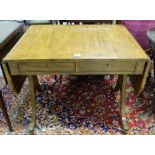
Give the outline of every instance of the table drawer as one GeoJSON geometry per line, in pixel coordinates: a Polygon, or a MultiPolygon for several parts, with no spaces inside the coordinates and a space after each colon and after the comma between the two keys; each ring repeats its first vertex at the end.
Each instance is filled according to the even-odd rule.
{"type": "Polygon", "coordinates": [[[75,70],[75,63],[73,62],[57,62],[53,63],[47,63],[47,69],[54,72],[56,71],[59,72],[74,72],[75,70]]]}
{"type": "Polygon", "coordinates": [[[31,63],[24,62],[20,62],[22,63],[18,63],[18,68],[19,72],[33,72],[37,71],[35,72],[40,71],[44,71],[46,68],[46,63],[37,63],[29,62],[31,63]]]}
{"type": "Polygon", "coordinates": [[[51,62],[47,63],[35,62],[36,63],[32,62],[29,63],[25,62],[20,62],[22,63],[18,63],[18,68],[19,72],[35,72],[33,73],[38,72],[52,72],[50,73],[55,72],[74,72],[75,70],[75,63],[73,62],[69,62],[65,63],[61,62],[51,62]]]}
{"type": "Polygon", "coordinates": [[[131,62],[123,61],[110,61],[104,60],[106,61],[90,61],[86,62],[82,61],[79,63],[79,72],[134,72],[136,67],[136,62],[129,61],[131,62]]]}

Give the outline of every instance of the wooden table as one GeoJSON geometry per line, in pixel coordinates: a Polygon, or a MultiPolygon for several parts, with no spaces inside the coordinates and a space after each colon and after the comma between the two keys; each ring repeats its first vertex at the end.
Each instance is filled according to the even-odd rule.
{"type": "MultiPolygon", "coordinates": [[[[23,27],[24,25],[20,23],[18,23],[14,21],[0,21],[0,64],[2,71],[6,84],[7,84],[7,82],[3,69],[2,65],[1,67],[1,62],[2,60],[15,44],[19,39],[23,33],[23,27]]],[[[0,89],[0,107],[1,107],[5,118],[8,125],[10,131],[12,131],[12,129],[9,117],[8,116],[7,111],[5,107],[5,105],[3,99],[2,92],[0,89]]]]}
{"type": "Polygon", "coordinates": [[[136,93],[141,92],[145,84],[145,83],[150,65],[150,61],[148,57],[140,46],[133,37],[124,26],[120,25],[71,25],[67,26],[63,25],[35,25],[30,27],[20,40],[3,61],[3,66],[8,77],[11,88],[15,88],[11,79],[14,75],[27,75],[29,80],[31,100],[32,100],[32,115],[31,122],[28,128],[30,133],[32,133],[34,129],[35,122],[36,108],[35,96],[37,83],[36,79],[36,75],[47,74],[52,74],[87,75],[95,75],[110,74],[114,75],[116,74],[120,75],[118,84],[121,89],[121,106],[122,124],[124,130],[128,130],[125,113],[126,89],[126,84],[127,78],[129,75],[136,93]]]}

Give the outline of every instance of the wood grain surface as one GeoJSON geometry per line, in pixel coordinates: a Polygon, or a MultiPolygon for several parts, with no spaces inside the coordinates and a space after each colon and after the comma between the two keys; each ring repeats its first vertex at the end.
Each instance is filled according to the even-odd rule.
{"type": "Polygon", "coordinates": [[[148,58],[144,51],[133,37],[124,26],[120,25],[67,25],[69,26],[63,25],[32,25],[27,31],[16,45],[7,56],[3,61],[23,60],[21,61],[28,60],[49,60],[53,59],[57,60],[64,59],[68,60],[69,59],[106,59],[110,60],[117,59],[126,59],[130,60],[135,59],[148,59],[148,58]]]}

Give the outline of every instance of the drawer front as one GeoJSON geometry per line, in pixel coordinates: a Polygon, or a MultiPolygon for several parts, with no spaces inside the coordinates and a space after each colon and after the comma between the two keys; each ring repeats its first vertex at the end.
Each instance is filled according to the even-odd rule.
{"type": "Polygon", "coordinates": [[[136,62],[118,61],[108,61],[104,60],[106,61],[89,61],[85,62],[83,61],[79,62],[79,72],[134,72],[136,67],[136,62]]]}
{"type": "Polygon", "coordinates": [[[47,69],[54,72],[56,71],[59,72],[74,72],[75,70],[75,63],[73,62],[65,62],[67,63],[63,62],[59,63],[61,62],[56,62],[54,63],[48,63],[47,65],[47,69]]]}
{"type": "Polygon", "coordinates": [[[28,63],[22,62],[20,63],[18,63],[18,68],[19,72],[44,72],[44,73],[47,72],[53,72],[57,73],[61,72],[59,73],[64,72],[74,72],[75,70],[75,63],[73,62],[69,62],[65,63],[61,62],[53,62],[47,63],[35,62],[37,63],[32,62],[28,63]]]}
{"type": "Polygon", "coordinates": [[[23,62],[19,63],[18,64],[18,68],[19,72],[33,72],[44,71],[46,68],[46,64],[44,63],[30,63],[32,62],[28,63],[23,62]]]}

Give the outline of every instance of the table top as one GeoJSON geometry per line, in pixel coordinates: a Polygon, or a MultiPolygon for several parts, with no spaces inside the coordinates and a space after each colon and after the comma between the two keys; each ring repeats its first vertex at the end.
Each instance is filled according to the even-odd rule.
{"type": "Polygon", "coordinates": [[[9,36],[13,34],[11,33],[13,33],[24,24],[19,23],[15,21],[0,21],[0,44],[4,42],[8,37],[11,37],[9,36]]]}
{"type": "Polygon", "coordinates": [[[145,53],[145,52],[140,46],[134,38],[127,29],[127,28],[122,25],[34,25],[29,27],[29,28],[26,32],[10,52],[5,58],[4,61],[14,61],[39,60],[51,60],[55,59],[56,60],[65,59],[65,60],[69,59],[73,60],[74,59],[110,59],[108,60],[115,59],[139,59],[145,60],[149,58],[145,53]]]}

